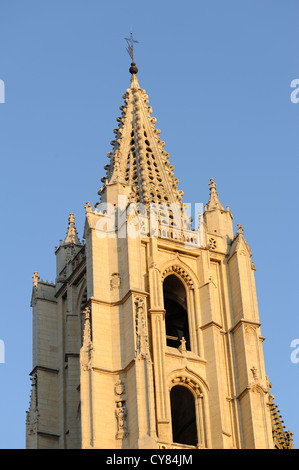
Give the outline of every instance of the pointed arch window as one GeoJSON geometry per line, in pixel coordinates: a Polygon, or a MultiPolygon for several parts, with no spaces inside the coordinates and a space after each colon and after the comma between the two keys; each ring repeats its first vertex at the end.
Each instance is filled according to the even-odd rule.
{"type": "Polygon", "coordinates": [[[179,348],[183,342],[187,350],[190,350],[190,341],[188,317],[187,307],[186,292],[185,286],[179,278],[175,274],[171,274],[166,277],[163,283],[164,306],[165,312],[166,342],[167,346],[179,348]]]}
{"type": "Polygon", "coordinates": [[[192,392],[187,387],[179,385],[175,385],[171,390],[170,394],[171,410],[172,426],[173,442],[193,446],[197,446],[198,440],[196,419],[195,400],[192,392]]]}

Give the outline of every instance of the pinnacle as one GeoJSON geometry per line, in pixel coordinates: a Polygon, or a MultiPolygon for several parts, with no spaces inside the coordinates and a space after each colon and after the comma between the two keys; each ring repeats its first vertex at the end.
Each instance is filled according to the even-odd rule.
{"type": "Polygon", "coordinates": [[[238,223],[237,226],[238,229],[237,232],[239,235],[243,235],[244,230],[241,224],[238,223]]]}
{"type": "Polygon", "coordinates": [[[75,225],[75,218],[73,213],[70,213],[68,221],[68,228],[66,237],[64,241],[64,244],[72,244],[70,243],[77,244],[81,244],[79,239],[75,225]]]}
{"type": "Polygon", "coordinates": [[[217,209],[224,210],[224,209],[219,200],[217,191],[216,190],[216,183],[215,183],[213,178],[211,178],[210,181],[209,185],[210,187],[210,198],[208,203],[206,207],[207,210],[213,210],[217,209]]]}

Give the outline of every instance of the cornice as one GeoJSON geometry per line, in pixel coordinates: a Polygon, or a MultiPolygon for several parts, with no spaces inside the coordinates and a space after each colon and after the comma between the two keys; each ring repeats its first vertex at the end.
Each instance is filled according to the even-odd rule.
{"type": "Polygon", "coordinates": [[[231,333],[235,333],[240,326],[244,324],[245,325],[249,325],[257,327],[257,328],[261,326],[261,323],[257,322],[247,319],[240,319],[234,326],[229,329],[230,334],[231,333]]]}
{"type": "Polygon", "coordinates": [[[38,365],[33,368],[33,369],[29,374],[29,375],[33,375],[38,371],[50,372],[51,373],[57,374],[59,373],[59,369],[47,367],[48,366],[40,366],[38,365]]]}
{"type": "Polygon", "coordinates": [[[227,333],[223,329],[222,325],[221,325],[218,323],[212,320],[210,322],[206,323],[207,324],[201,326],[200,329],[203,330],[208,328],[212,326],[216,328],[222,332],[223,333],[227,333]]]}
{"type": "Polygon", "coordinates": [[[122,373],[127,373],[134,365],[136,361],[134,360],[136,359],[132,359],[124,368],[118,369],[112,370],[114,369],[108,369],[95,366],[92,366],[92,370],[99,373],[103,373],[109,375],[118,375],[122,373]]]}
{"type": "Polygon", "coordinates": [[[142,290],[136,289],[130,289],[122,298],[116,301],[112,301],[112,302],[104,300],[99,299],[94,297],[93,296],[89,298],[86,304],[86,306],[90,306],[92,303],[106,305],[113,307],[116,306],[123,304],[125,301],[133,295],[139,295],[147,297],[150,295],[148,292],[142,290]]]}

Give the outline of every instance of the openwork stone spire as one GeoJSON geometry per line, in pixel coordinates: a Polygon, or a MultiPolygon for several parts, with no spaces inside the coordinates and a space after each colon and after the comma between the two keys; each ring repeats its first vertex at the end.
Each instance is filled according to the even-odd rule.
{"type": "Polygon", "coordinates": [[[132,188],[131,197],[131,202],[139,202],[146,205],[152,203],[178,203],[182,206],[182,191],[178,190],[178,179],[174,178],[173,167],[168,161],[169,155],[164,149],[165,142],[159,139],[160,130],[155,128],[156,120],[152,115],[152,109],[148,103],[148,96],[145,90],[141,89],[136,75],[138,71],[136,65],[133,61],[130,68],[131,78],[130,87],[123,96],[124,104],[120,108],[122,115],[116,119],[120,125],[114,130],[115,138],[111,143],[112,151],[107,155],[111,163],[105,165],[106,177],[102,178],[104,185],[98,193],[103,195],[108,185],[115,183],[129,184],[132,188]]]}

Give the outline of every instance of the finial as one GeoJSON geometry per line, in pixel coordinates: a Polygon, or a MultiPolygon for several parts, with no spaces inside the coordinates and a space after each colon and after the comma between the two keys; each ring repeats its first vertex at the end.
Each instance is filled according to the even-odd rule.
{"type": "Polygon", "coordinates": [[[216,183],[215,183],[213,178],[211,178],[210,180],[209,187],[210,185],[210,190],[212,193],[212,190],[216,190],[216,183]]]}
{"type": "Polygon", "coordinates": [[[91,201],[87,201],[85,206],[84,207],[86,211],[86,213],[94,211],[93,210],[92,206],[90,202],[91,201]]]}
{"type": "Polygon", "coordinates": [[[69,216],[69,220],[68,218],[69,224],[69,225],[73,225],[75,221],[75,218],[73,213],[70,213],[69,216]]]}
{"type": "Polygon", "coordinates": [[[238,234],[243,234],[244,229],[243,228],[241,224],[237,224],[238,232],[238,234]]]}
{"type": "Polygon", "coordinates": [[[85,314],[85,319],[91,320],[90,319],[90,307],[86,307],[83,312],[84,316],[85,314]]]}
{"type": "Polygon", "coordinates": [[[224,210],[224,209],[220,202],[218,198],[218,194],[216,190],[216,183],[215,183],[213,178],[210,178],[210,184],[209,182],[210,190],[210,198],[207,206],[207,210],[213,210],[217,209],[224,210]]]}
{"type": "Polygon", "coordinates": [[[138,73],[138,69],[135,62],[134,63],[134,58],[133,54],[134,50],[134,43],[136,43],[140,42],[134,39],[133,40],[133,35],[131,30],[130,37],[131,38],[125,38],[126,42],[127,40],[127,45],[128,47],[126,49],[132,61],[131,66],[129,70],[132,75],[138,73]]]}
{"type": "Polygon", "coordinates": [[[36,287],[37,287],[38,283],[40,278],[39,278],[37,270],[36,272],[35,270],[34,275],[32,275],[33,281],[33,286],[36,287]]]}
{"type": "Polygon", "coordinates": [[[135,74],[139,73],[138,72],[138,69],[135,63],[136,62],[132,62],[129,71],[132,75],[135,74]]]}

